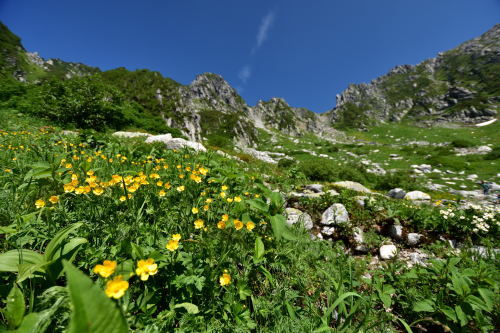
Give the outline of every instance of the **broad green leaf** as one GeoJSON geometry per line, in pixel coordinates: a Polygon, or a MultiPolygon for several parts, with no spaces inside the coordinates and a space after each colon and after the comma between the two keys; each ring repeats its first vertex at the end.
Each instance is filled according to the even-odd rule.
{"type": "Polygon", "coordinates": [[[259,199],[253,199],[245,201],[250,205],[250,207],[262,212],[267,212],[269,209],[269,207],[263,200],[259,199]]]}
{"type": "Polygon", "coordinates": [[[191,303],[189,303],[186,302],[184,303],[177,304],[173,307],[176,308],[183,308],[190,314],[195,314],[199,313],[199,310],[197,306],[191,303]]]}
{"type": "Polygon", "coordinates": [[[46,271],[46,267],[44,267],[48,264],[45,262],[38,264],[31,264],[22,263],[24,264],[19,264],[18,269],[18,273],[17,280],[15,280],[19,283],[23,281],[28,278],[32,278],[36,276],[41,276],[43,275],[39,273],[45,273],[46,271]],[[38,273],[40,274],[35,274],[38,273]]]}
{"type": "Polygon", "coordinates": [[[282,215],[274,215],[270,217],[270,221],[275,238],[278,239],[284,238],[288,240],[297,240],[296,236],[292,233],[286,224],[286,218],[282,215]]]}
{"type": "Polygon", "coordinates": [[[458,319],[455,312],[453,308],[450,307],[445,305],[446,306],[443,306],[439,309],[453,322],[458,322],[458,319]]]}
{"type": "Polygon", "coordinates": [[[16,229],[14,225],[9,225],[11,226],[0,226],[0,234],[6,234],[15,233],[16,231],[16,229]]]}
{"type": "Polygon", "coordinates": [[[467,325],[468,321],[467,317],[465,313],[461,307],[460,305],[456,305],[455,308],[455,312],[460,322],[460,324],[463,328],[463,326],[467,325]]]}
{"type": "Polygon", "coordinates": [[[80,221],[79,223],[75,223],[68,226],[59,231],[49,243],[45,249],[45,257],[48,262],[55,260],[58,256],[57,252],[61,249],[67,237],[75,230],[83,225],[80,221]]]}
{"type": "Polygon", "coordinates": [[[124,317],[113,301],[107,297],[101,289],[93,283],[91,279],[68,262],[63,262],[68,282],[68,289],[73,309],[68,330],[69,333],[123,333],[128,332],[128,327],[124,317]]]}
{"type": "Polygon", "coordinates": [[[13,250],[0,254],[0,272],[18,272],[19,268],[19,264],[30,264],[39,265],[45,263],[44,256],[36,252],[30,250],[24,249],[19,250],[13,250]]]}
{"type": "Polygon", "coordinates": [[[264,243],[263,242],[260,236],[255,239],[255,246],[254,261],[255,263],[260,262],[264,255],[265,251],[264,243]]]}
{"type": "Polygon", "coordinates": [[[13,333],[28,333],[39,332],[40,330],[40,326],[42,325],[43,317],[38,313],[33,312],[24,317],[21,324],[17,330],[13,331],[13,333]]]}
{"type": "Polygon", "coordinates": [[[259,266],[259,269],[269,281],[272,284],[270,285],[274,284],[274,280],[272,275],[265,267],[261,266],[259,266]]]}
{"type": "Polygon", "coordinates": [[[24,297],[22,292],[15,283],[12,288],[7,297],[6,306],[4,312],[9,328],[13,329],[19,326],[23,319],[25,311],[25,304],[24,297]]]}
{"type": "Polygon", "coordinates": [[[276,212],[279,212],[284,203],[283,199],[280,193],[278,192],[271,192],[269,195],[270,200],[272,209],[276,212]]]}
{"type": "Polygon", "coordinates": [[[330,315],[336,307],[340,305],[346,298],[351,297],[361,297],[360,295],[354,292],[345,292],[336,299],[334,303],[330,306],[325,314],[325,315],[330,316],[330,315]]]}
{"type": "Polygon", "coordinates": [[[418,312],[433,312],[435,311],[434,307],[434,303],[432,300],[426,299],[427,300],[420,301],[414,304],[413,309],[413,311],[418,312]]]}
{"type": "Polygon", "coordinates": [[[296,315],[295,311],[292,306],[288,301],[285,301],[285,305],[288,313],[290,317],[291,318],[295,320],[296,319],[296,315]]]}
{"type": "Polygon", "coordinates": [[[62,246],[58,251],[53,254],[53,259],[48,265],[47,270],[49,273],[51,278],[55,280],[55,279],[59,278],[62,273],[63,269],[62,261],[65,260],[72,262],[76,256],[82,245],[88,242],[86,238],[77,237],[71,239],[62,246]]]}
{"type": "Polygon", "coordinates": [[[483,300],[478,297],[473,295],[469,295],[465,300],[467,302],[471,305],[473,309],[487,311],[491,311],[483,300]]]}
{"type": "Polygon", "coordinates": [[[469,294],[470,293],[470,289],[467,283],[467,280],[465,279],[457,273],[452,273],[451,279],[453,287],[453,289],[457,294],[461,296],[465,296],[469,294]]]}
{"type": "Polygon", "coordinates": [[[478,288],[478,291],[485,303],[488,309],[488,311],[492,311],[493,309],[495,295],[494,294],[491,290],[483,288],[478,288]]]}

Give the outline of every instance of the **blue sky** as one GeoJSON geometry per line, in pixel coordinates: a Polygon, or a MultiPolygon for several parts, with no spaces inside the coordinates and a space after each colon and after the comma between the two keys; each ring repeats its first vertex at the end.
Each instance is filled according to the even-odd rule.
{"type": "Polygon", "coordinates": [[[53,0],[0,0],[0,19],[15,33],[20,36],[26,49],[39,52],[45,58],[57,57],[67,61],[80,62],[106,70],[122,66],[132,70],[140,68],[155,70],[184,84],[189,84],[198,73],[211,72],[221,74],[252,106],[260,99],[283,96],[292,106],[306,107],[316,112],[323,112],[335,105],[335,95],[345,89],[349,83],[367,82],[400,64],[415,64],[481,34],[500,21],[500,0],[266,0],[245,1],[241,0],[87,0],[83,1],[53,0]]]}

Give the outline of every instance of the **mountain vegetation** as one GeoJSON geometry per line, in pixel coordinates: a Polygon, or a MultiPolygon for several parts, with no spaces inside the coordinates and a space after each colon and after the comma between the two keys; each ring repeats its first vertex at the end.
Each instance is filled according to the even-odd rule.
{"type": "Polygon", "coordinates": [[[402,66],[369,84],[353,85],[338,97],[337,107],[321,116],[303,108],[295,108],[279,97],[250,106],[221,76],[211,73],[199,74],[190,85],[182,85],[153,71],[119,68],[108,71],[55,59],[46,60],[24,49],[18,37],[0,23],[0,282],[0,332],[496,332],[499,323],[500,279],[498,274],[500,211],[498,202],[500,155],[500,122],[495,122],[498,103],[498,25],[484,35],[417,66],[402,66]],[[465,122],[487,121],[479,126],[461,126],[465,122]]]}

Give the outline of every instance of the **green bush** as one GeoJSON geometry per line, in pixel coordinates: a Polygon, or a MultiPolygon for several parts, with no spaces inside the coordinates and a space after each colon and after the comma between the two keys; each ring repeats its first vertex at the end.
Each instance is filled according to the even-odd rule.
{"type": "Polygon", "coordinates": [[[411,173],[408,171],[398,171],[393,173],[388,173],[385,175],[377,177],[376,183],[375,185],[375,189],[380,190],[388,191],[394,188],[401,188],[407,190],[413,190],[419,188],[421,184],[420,183],[419,179],[415,177],[411,177],[411,173]]]}
{"type": "Polygon", "coordinates": [[[486,160],[493,160],[500,159],[500,146],[496,146],[498,147],[494,147],[492,151],[485,155],[484,158],[486,160]]]}
{"type": "Polygon", "coordinates": [[[310,160],[304,161],[300,163],[300,169],[305,176],[311,180],[316,181],[333,181],[336,177],[337,173],[333,165],[324,162],[324,161],[313,159],[315,160],[310,160]]]}
{"type": "Polygon", "coordinates": [[[103,83],[96,77],[86,77],[84,78],[74,78],[65,81],[57,80],[51,80],[42,85],[26,98],[20,102],[20,106],[26,111],[33,113],[39,116],[44,116],[62,124],[73,124],[80,128],[92,128],[100,131],[106,127],[119,127],[124,125],[124,109],[129,106],[123,99],[121,93],[116,89],[103,83]]]}
{"type": "Polygon", "coordinates": [[[474,144],[470,141],[466,139],[456,139],[451,142],[451,144],[452,146],[458,148],[466,148],[474,146],[474,144]]]}
{"type": "Polygon", "coordinates": [[[280,159],[278,162],[278,167],[283,168],[288,168],[295,164],[296,162],[292,159],[280,159]]]}

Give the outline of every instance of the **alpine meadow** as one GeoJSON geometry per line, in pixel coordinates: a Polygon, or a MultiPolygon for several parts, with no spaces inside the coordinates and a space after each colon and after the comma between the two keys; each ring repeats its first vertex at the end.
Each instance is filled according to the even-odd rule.
{"type": "MultiPolygon", "coordinates": [[[[199,73],[190,84],[182,84],[152,69],[130,70],[124,67],[106,70],[86,64],[46,58],[27,50],[15,33],[0,21],[0,332],[145,333],[178,332],[499,332],[500,237],[500,23],[474,38],[417,64],[398,66],[368,83],[351,84],[336,96],[336,105],[322,114],[291,105],[283,98],[275,97],[250,105],[219,73],[199,73]]],[[[275,16],[264,17],[256,48],[260,47],[275,16]]]]}

